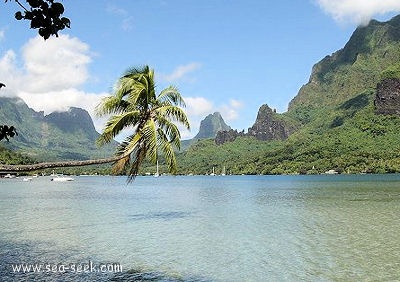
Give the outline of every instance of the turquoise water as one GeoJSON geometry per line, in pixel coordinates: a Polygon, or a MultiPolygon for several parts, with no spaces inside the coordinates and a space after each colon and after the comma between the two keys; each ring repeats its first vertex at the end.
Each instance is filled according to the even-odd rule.
{"type": "Polygon", "coordinates": [[[76,177],[74,182],[56,183],[44,176],[27,183],[19,179],[0,179],[0,281],[300,281],[392,281],[400,278],[400,175],[323,175],[319,176],[232,176],[138,177],[132,185],[127,185],[124,177],[76,177]],[[89,262],[99,263],[117,263],[122,265],[123,273],[77,273],[69,271],[62,273],[14,273],[11,265],[20,263],[65,264],[89,262]]]}

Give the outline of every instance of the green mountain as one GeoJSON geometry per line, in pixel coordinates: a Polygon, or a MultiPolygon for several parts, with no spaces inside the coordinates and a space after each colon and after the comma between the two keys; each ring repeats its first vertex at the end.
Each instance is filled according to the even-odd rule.
{"type": "Polygon", "coordinates": [[[367,26],[357,28],[344,48],[326,57],[314,66],[308,83],[301,88],[298,94],[289,104],[289,114],[306,123],[312,119],[313,115],[325,110],[339,105],[367,90],[374,90],[381,79],[383,72],[391,68],[398,68],[400,65],[400,15],[387,22],[380,22],[373,20],[367,26]]]}
{"type": "MultiPolygon", "coordinates": [[[[202,122],[199,133],[195,138],[200,139],[178,155],[179,173],[209,174],[214,168],[219,174],[224,167],[227,173],[240,174],[267,174],[322,173],[332,169],[340,173],[385,173],[400,172],[400,15],[387,22],[370,21],[369,25],[357,28],[345,46],[314,65],[308,82],[300,88],[299,92],[290,103],[286,113],[278,114],[266,105],[260,107],[256,120],[246,133],[230,129],[218,114],[210,115],[202,122]]],[[[16,126],[19,136],[8,143],[11,147],[37,158],[48,159],[70,158],[78,159],[102,153],[93,143],[97,135],[86,114],[76,108],[64,113],[55,113],[47,116],[29,109],[23,101],[18,99],[2,98],[0,102],[0,123],[16,126]]],[[[111,155],[111,150],[104,155],[111,155]]]]}
{"type": "Polygon", "coordinates": [[[217,133],[231,130],[231,127],[227,125],[219,112],[215,112],[215,113],[207,115],[200,123],[199,131],[194,138],[186,140],[182,140],[181,145],[180,151],[185,151],[193,144],[200,140],[217,137],[217,133]]]}
{"type": "Polygon", "coordinates": [[[258,140],[266,141],[277,140],[285,140],[294,132],[299,128],[300,124],[299,122],[288,116],[279,114],[274,110],[270,108],[267,104],[263,104],[259,109],[256,120],[252,127],[249,128],[247,133],[237,131],[232,129],[223,131],[218,131],[214,141],[218,145],[234,141],[237,137],[241,137],[248,136],[254,137],[258,140]]]}
{"type": "Polygon", "coordinates": [[[87,111],[79,108],[71,108],[65,112],[54,112],[45,116],[43,112],[37,112],[27,106],[25,102],[19,98],[14,98],[0,97],[0,123],[3,124],[13,125],[17,129],[18,135],[11,139],[10,142],[2,142],[2,146],[11,149],[29,157],[40,161],[47,160],[78,160],[110,156],[113,154],[116,143],[103,147],[99,148],[94,144],[99,134],[95,129],[91,118],[87,111]]]}
{"type": "Polygon", "coordinates": [[[247,132],[232,138],[232,134],[226,133],[228,143],[209,139],[193,145],[179,156],[180,172],[185,173],[206,173],[211,171],[212,167],[225,167],[228,172],[239,174],[323,173],[331,169],[345,173],[377,173],[400,172],[400,15],[387,22],[371,21],[369,25],[357,28],[344,48],[324,58],[314,66],[308,83],[301,87],[297,96],[291,101],[287,113],[278,114],[265,107],[261,107],[255,124],[247,132]],[[267,138],[257,138],[263,135],[267,138]]]}
{"type": "Polygon", "coordinates": [[[230,130],[231,128],[230,126],[226,125],[226,124],[221,115],[219,112],[214,112],[216,113],[210,114],[203,119],[200,124],[199,132],[198,133],[193,139],[198,140],[196,139],[201,139],[214,138],[217,134],[217,132],[222,131],[230,130]]]}

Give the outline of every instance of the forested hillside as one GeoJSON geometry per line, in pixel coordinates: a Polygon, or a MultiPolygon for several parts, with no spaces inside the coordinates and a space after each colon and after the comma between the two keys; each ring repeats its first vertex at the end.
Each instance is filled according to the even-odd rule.
{"type": "Polygon", "coordinates": [[[396,80],[400,81],[400,15],[391,20],[384,23],[373,21],[367,26],[358,28],[344,48],[323,59],[313,67],[309,82],[302,87],[296,97],[290,102],[288,112],[281,114],[283,120],[286,116],[302,124],[285,140],[258,141],[254,138],[239,136],[233,141],[217,145],[211,140],[201,141],[179,156],[182,173],[209,173],[213,167],[226,167],[227,171],[236,174],[322,173],[332,169],[344,173],[383,173],[400,172],[400,120],[399,115],[400,87],[396,87],[396,80]],[[377,96],[379,84],[388,98],[377,96]],[[389,111],[377,109],[382,100],[389,111]],[[385,87],[385,83],[391,87],[385,87]]]}

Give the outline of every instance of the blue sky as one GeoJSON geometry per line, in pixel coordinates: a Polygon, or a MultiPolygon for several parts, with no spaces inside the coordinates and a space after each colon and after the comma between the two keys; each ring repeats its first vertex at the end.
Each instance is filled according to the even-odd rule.
{"type": "Polygon", "coordinates": [[[52,38],[46,41],[36,36],[37,32],[28,28],[29,23],[15,20],[13,16],[19,7],[14,3],[3,3],[0,12],[0,80],[7,85],[0,95],[18,96],[24,99],[30,107],[48,113],[55,110],[64,110],[71,106],[83,107],[90,112],[99,132],[105,120],[94,117],[93,111],[100,98],[110,93],[116,80],[129,67],[147,64],[155,70],[158,90],[172,84],[178,87],[188,104],[187,112],[191,121],[192,132],[183,132],[183,139],[192,137],[197,133],[200,121],[208,114],[219,111],[229,125],[238,130],[246,129],[254,123],[259,107],[265,103],[279,112],[286,112],[288,104],[303,84],[307,83],[313,65],[326,56],[342,48],[358,25],[367,23],[370,18],[387,20],[400,11],[400,1],[380,0],[284,0],[276,1],[254,0],[138,0],[78,1],[64,0],[65,15],[71,19],[71,29],[63,31],[58,38],[52,38]]]}

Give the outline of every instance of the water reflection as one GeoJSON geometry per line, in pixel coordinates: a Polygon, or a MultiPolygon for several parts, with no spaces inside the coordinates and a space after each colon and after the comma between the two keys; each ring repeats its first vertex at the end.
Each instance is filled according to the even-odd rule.
{"type": "Polygon", "coordinates": [[[189,215],[190,217],[191,213],[174,211],[169,211],[171,212],[155,212],[136,214],[130,216],[129,218],[133,220],[155,220],[153,219],[160,220],[170,220],[188,217],[189,215]]]}
{"type": "MultiPolygon", "coordinates": [[[[43,261],[69,262],[87,260],[120,262],[126,271],[117,275],[81,277],[71,276],[45,276],[50,281],[84,281],[88,280],[107,281],[266,281],[294,280],[317,281],[343,281],[354,280],[371,281],[394,280],[400,277],[400,240],[396,236],[400,226],[400,176],[361,176],[286,176],[182,177],[138,178],[133,187],[127,186],[124,178],[77,178],[75,182],[67,185],[55,185],[40,179],[31,183],[0,181],[0,241],[1,277],[11,277],[10,270],[3,267],[15,262],[36,260],[43,261]]],[[[35,276],[31,275],[23,279],[35,281],[35,276]]],[[[43,276],[37,276],[38,282],[43,276]]]]}
{"type": "Polygon", "coordinates": [[[347,182],[341,178],[340,186],[336,183],[322,183],[307,190],[308,197],[303,201],[303,205],[298,209],[300,222],[303,228],[303,233],[299,235],[302,241],[298,249],[305,261],[307,277],[315,279],[369,281],[391,281],[400,277],[399,265],[400,261],[400,240],[397,235],[400,225],[398,215],[400,211],[400,188],[397,182],[374,179],[367,181],[356,182],[349,178],[347,182]]]}

